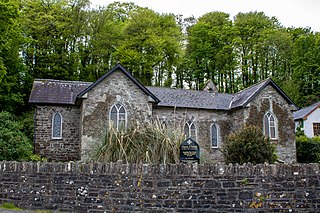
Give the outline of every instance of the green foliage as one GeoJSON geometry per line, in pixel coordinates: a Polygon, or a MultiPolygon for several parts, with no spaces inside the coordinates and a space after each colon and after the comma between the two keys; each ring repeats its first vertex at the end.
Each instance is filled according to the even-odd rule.
{"type": "Polygon", "coordinates": [[[300,136],[296,138],[296,143],[297,161],[300,163],[320,163],[320,137],[309,138],[305,136],[300,136]]]}
{"type": "Polygon", "coordinates": [[[9,0],[5,1],[1,0],[0,3],[0,72],[0,111],[4,110],[12,112],[18,112],[22,107],[24,105],[23,100],[25,89],[25,85],[24,85],[26,77],[25,68],[22,62],[22,59],[20,55],[20,48],[24,41],[22,34],[19,9],[19,0],[9,0]]]}
{"type": "Polygon", "coordinates": [[[165,164],[170,163],[179,163],[179,147],[184,138],[184,134],[179,131],[165,128],[158,122],[144,126],[138,126],[135,128],[130,129],[126,131],[116,131],[111,125],[109,128],[104,142],[93,152],[93,159],[104,162],[115,162],[119,160],[122,160],[127,163],[155,163],[153,164],[161,163],[165,164]]]}
{"type": "Polygon", "coordinates": [[[12,203],[2,203],[0,206],[1,209],[5,209],[16,210],[22,210],[22,209],[17,207],[12,203]]]}
{"type": "Polygon", "coordinates": [[[237,163],[241,164],[249,162],[254,164],[265,163],[263,162],[273,163],[277,158],[275,152],[276,151],[275,146],[271,144],[269,139],[265,138],[260,129],[255,126],[244,126],[241,130],[229,136],[227,142],[223,145],[222,150],[226,163],[237,163]]]}
{"type": "Polygon", "coordinates": [[[48,160],[48,159],[39,155],[33,154],[29,157],[30,161],[37,162],[47,162],[48,160]]]}
{"type": "Polygon", "coordinates": [[[302,136],[306,136],[302,127],[300,126],[298,126],[296,130],[296,136],[298,137],[302,136]]]}
{"type": "Polygon", "coordinates": [[[22,125],[18,122],[14,120],[13,116],[10,113],[2,111],[4,112],[0,112],[0,161],[5,160],[17,160],[19,161],[23,160],[27,160],[32,153],[32,146],[29,139],[26,137],[22,131],[22,125]]]}
{"type": "Polygon", "coordinates": [[[303,106],[308,106],[318,101],[320,97],[320,33],[312,34],[314,33],[310,33],[306,35],[301,35],[295,40],[294,44],[292,62],[292,67],[293,71],[292,78],[292,83],[298,90],[298,95],[294,96],[294,100],[298,105],[303,106]]]}
{"type": "Polygon", "coordinates": [[[161,15],[149,9],[143,8],[139,8],[130,14],[130,19],[128,19],[123,28],[122,40],[115,54],[115,56],[121,64],[122,64],[138,79],[145,85],[152,85],[152,79],[154,78],[156,85],[164,85],[171,86],[172,82],[172,77],[173,67],[177,65],[178,57],[181,52],[181,44],[182,36],[180,28],[175,21],[174,16],[165,14],[161,15]]]}

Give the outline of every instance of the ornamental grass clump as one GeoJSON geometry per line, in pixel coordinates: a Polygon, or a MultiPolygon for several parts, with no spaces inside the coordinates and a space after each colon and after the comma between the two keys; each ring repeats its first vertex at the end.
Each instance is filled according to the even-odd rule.
{"type": "Polygon", "coordinates": [[[230,135],[225,143],[222,148],[222,152],[226,163],[235,163],[242,164],[250,162],[250,163],[257,164],[266,162],[271,163],[275,162],[277,159],[275,146],[271,143],[269,139],[265,137],[260,129],[255,126],[244,126],[241,130],[237,132],[230,135]]]}
{"type": "Polygon", "coordinates": [[[104,142],[95,151],[93,159],[102,162],[115,162],[121,160],[127,163],[154,163],[152,164],[160,163],[164,164],[171,163],[179,163],[179,147],[184,138],[184,135],[179,128],[174,130],[165,127],[158,121],[155,122],[141,126],[121,131],[118,131],[111,126],[108,129],[104,142]]]}

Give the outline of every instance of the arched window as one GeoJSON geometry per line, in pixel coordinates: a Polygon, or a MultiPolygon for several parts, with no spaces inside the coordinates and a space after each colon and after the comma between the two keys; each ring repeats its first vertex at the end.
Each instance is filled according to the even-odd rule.
{"type": "Polygon", "coordinates": [[[195,140],[196,140],[196,128],[195,124],[191,121],[189,119],[189,121],[185,123],[184,130],[185,135],[189,138],[191,138],[195,140]]]}
{"type": "Polygon", "coordinates": [[[110,111],[110,121],[111,121],[113,125],[116,130],[125,129],[127,125],[127,116],[126,111],[124,107],[121,103],[117,103],[116,105],[112,106],[111,110],[110,111]]]}
{"type": "Polygon", "coordinates": [[[61,139],[62,137],[62,117],[60,113],[57,112],[53,114],[52,121],[52,138],[55,139],[61,139]]]}
{"type": "Polygon", "coordinates": [[[276,117],[270,112],[267,112],[264,116],[264,132],[265,136],[270,138],[271,139],[277,139],[278,137],[278,125],[276,117]]]}
{"type": "Polygon", "coordinates": [[[211,144],[212,148],[218,148],[218,131],[217,126],[213,123],[211,126],[211,144]]]}

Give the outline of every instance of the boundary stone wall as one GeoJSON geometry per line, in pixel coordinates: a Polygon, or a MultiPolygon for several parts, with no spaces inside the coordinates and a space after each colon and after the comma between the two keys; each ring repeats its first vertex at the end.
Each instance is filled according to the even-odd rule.
{"type": "Polygon", "coordinates": [[[62,163],[0,162],[0,203],[11,202],[19,207],[32,210],[43,209],[61,212],[320,212],[320,188],[319,181],[320,164],[293,164],[227,165],[223,164],[203,165],[194,164],[160,165],[112,163],[86,163],[74,162],[62,163]]]}

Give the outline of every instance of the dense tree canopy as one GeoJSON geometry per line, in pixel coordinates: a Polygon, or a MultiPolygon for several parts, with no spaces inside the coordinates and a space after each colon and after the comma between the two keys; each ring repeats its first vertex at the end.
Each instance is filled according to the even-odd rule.
{"type": "Polygon", "coordinates": [[[5,110],[18,114],[29,110],[27,102],[34,78],[47,78],[88,81],[94,81],[119,62],[144,84],[149,85],[183,87],[193,89],[201,89],[207,80],[212,79],[220,92],[236,92],[269,77],[273,78],[301,108],[319,100],[320,92],[320,34],[304,28],[284,28],[276,17],[269,17],[262,12],[239,13],[233,19],[225,12],[210,12],[197,19],[193,17],[185,17],[175,14],[161,14],[149,9],[140,7],[132,3],[115,2],[104,8],[91,9],[89,0],[0,0],[0,111],[5,110]]]}

